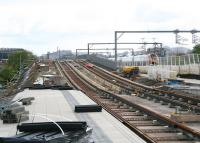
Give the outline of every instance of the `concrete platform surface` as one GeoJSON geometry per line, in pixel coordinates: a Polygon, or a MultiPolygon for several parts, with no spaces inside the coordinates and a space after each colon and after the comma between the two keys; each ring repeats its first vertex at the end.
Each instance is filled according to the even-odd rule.
{"type": "MultiPolygon", "coordinates": [[[[97,143],[136,143],[144,143],[145,141],[139,137],[129,129],[111,115],[103,109],[102,112],[82,113],[74,113],[74,106],[77,105],[90,104],[94,104],[94,102],[86,96],[86,95],[79,91],[73,90],[51,90],[25,90],[17,94],[13,100],[20,98],[27,97],[35,97],[35,99],[30,106],[24,106],[30,113],[30,117],[28,122],[33,122],[52,121],[50,120],[57,121],[87,121],[88,125],[93,128],[92,135],[93,140],[97,143]]],[[[12,136],[16,134],[16,124],[3,124],[1,119],[0,122],[0,137],[12,136]]]]}

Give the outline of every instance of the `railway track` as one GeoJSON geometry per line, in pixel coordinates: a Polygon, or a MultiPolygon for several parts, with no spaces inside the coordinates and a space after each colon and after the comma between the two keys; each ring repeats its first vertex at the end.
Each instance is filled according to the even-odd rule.
{"type": "Polygon", "coordinates": [[[91,72],[95,74],[105,80],[123,88],[123,92],[127,94],[136,93],[137,93],[139,97],[146,98],[150,99],[148,100],[162,101],[164,105],[165,104],[170,104],[171,107],[175,106],[179,106],[183,109],[181,110],[191,110],[197,113],[200,113],[200,99],[196,97],[191,97],[177,92],[165,91],[163,88],[161,89],[152,88],[152,87],[140,84],[121,77],[109,72],[102,69],[96,66],[89,68],[84,66],[85,64],[89,64],[85,61],[80,61],[75,63],[79,64],[84,67],[91,72]]]}
{"type": "Polygon", "coordinates": [[[148,142],[156,143],[156,142],[160,143],[171,142],[177,142],[189,143],[198,142],[200,139],[200,133],[179,123],[178,123],[152,111],[134,103],[126,99],[121,96],[102,89],[96,85],[89,82],[87,80],[80,76],[80,73],[78,73],[74,66],[67,62],[67,63],[62,62],[62,63],[58,62],[59,67],[62,69],[64,75],[65,75],[75,88],[81,90],[89,97],[115,117],[132,130],[148,142]]]}
{"type": "MultiPolygon", "coordinates": [[[[11,101],[13,99],[14,95],[10,95],[12,96],[4,96],[0,97],[0,107],[5,105],[11,101]]],[[[1,108],[0,110],[1,112],[1,108]]]]}

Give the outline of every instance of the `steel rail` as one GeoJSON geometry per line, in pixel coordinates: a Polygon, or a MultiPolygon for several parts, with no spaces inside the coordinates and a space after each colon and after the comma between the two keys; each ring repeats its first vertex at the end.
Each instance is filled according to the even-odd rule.
{"type": "MultiPolygon", "coordinates": [[[[140,87],[139,92],[143,92],[141,93],[146,95],[144,96],[150,96],[150,97],[165,101],[166,102],[172,103],[172,104],[181,106],[188,109],[191,109],[197,112],[200,112],[200,107],[192,104],[186,103],[182,101],[175,100],[168,98],[167,98],[164,96],[158,96],[162,93],[163,94],[170,94],[175,95],[175,96],[180,98],[182,97],[184,99],[193,101],[193,103],[196,102],[196,104],[200,103],[197,98],[197,101],[195,97],[194,100],[191,96],[191,98],[187,96],[180,95],[176,93],[173,93],[161,90],[148,87],[144,85],[144,86],[142,85],[144,88],[145,89],[141,89],[141,86],[140,87]],[[157,94],[151,93],[147,93],[150,91],[157,92],[157,94]],[[144,91],[147,90],[149,91],[144,91]],[[147,88],[149,89],[146,89],[147,88]]],[[[95,66],[92,68],[88,68],[86,69],[93,73],[105,80],[109,82],[125,89],[125,91],[130,91],[126,93],[129,93],[134,91],[134,89],[137,89],[137,85],[136,87],[135,84],[138,85],[138,84],[139,83],[130,84],[133,82],[129,80],[128,81],[132,82],[128,84],[127,79],[120,77],[114,77],[117,76],[111,73],[107,73],[107,71],[102,71],[99,67],[95,66]],[[110,81],[116,80],[116,82],[112,82],[110,81]]],[[[139,84],[140,86],[142,84],[139,84]]],[[[83,64],[82,66],[84,66],[83,64]]]]}
{"type": "MultiPolygon", "coordinates": [[[[72,76],[76,76],[76,78],[79,78],[79,83],[80,85],[82,81],[82,85],[80,86],[86,85],[84,86],[89,85],[89,87],[93,87],[93,91],[97,91],[105,93],[110,96],[111,96],[116,99],[125,103],[128,105],[133,106],[151,116],[155,117],[155,118],[160,120],[164,122],[170,124],[168,125],[175,127],[173,128],[178,128],[186,132],[191,134],[199,139],[200,137],[200,133],[192,129],[174,121],[170,119],[152,111],[142,106],[138,105],[126,100],[123,98],[119,96],[108,91],[103,90],[88,82],[82,79],[81,79],[80,75],[73,70],[69,65],[64,65],[67,66],[68,69],[66,70],[69,72],[71,72],[71,75],[68,74],[68,76],[72,76]]],[[[91,93],[91,90],[88,91],[90,91],[88,96],[96,102],[101,105],[103,105],[104,109],[105,109],[110,113],[122,121],[123,121],[124,124],[130,124],[130,125],[135,127],[135,126],[129,123],[125,120],[115,113],[112,112],[114,111],[109,111],[108,107],[104,107],[106,106],[98,100],[95,96],[96,93],[91,93]]],[[[137,129],[136,130],[141,134],[139,135],[143,136],[145,135],[144,133],[137,129]]],[[[145,139],[149,139],[149,137],[144,137],[145,139]]],[[[75,80],[72,80],[72,82],[75,82],[75,80]]],[[[88,93],[88,92],[84,90],[87,90],[81,89],[88,93]]],[[[151,139],[147,141],[151,141],[151,139]]],[[[84,87],[79,87],[82,88],[84,87]]],[[[84,88],[86,88],[85,86],[84,88]]],[[[135,130],[134,128],[133,130],[135,130]]],[[[154,140],[153,142],[155,142],[154,140]]]]}
{"type": "MultiPolygon", "coordinates": [[[[127,86],[132,86],[134,88],[138,88],[136,87],[142,88],[146,90],[147,90],[160,93],[165,94],[177,95],[177,96],[181,98],[182,96],[185,99],[195,101],[193,102],[197,104],[200,103],[200,99],[196,97],[185,96],[177,92],[171,91],[167,91],[154,88],[153,88],[149,86],[143,85],[139,83],[137,83],[133,81],[123,78],[115,74],[109,72],[95,65],[93,69],[96,71],[94,72],[100,72],[105,75],[103,77],[105,78],[105,76],[108,78],[117,80],[119,82],[127,86]]],[[[84,63],[86,64],[85,61],[84,63]]],[[[90,71],[92,71],[91,69],[90,71]]]]}
{"type": "Polygon", "coordinates": [[[104,104],[100,102],[97,98],[94,97],[97,96],[98,96],[96,92],[97,92],[95,88],[92,87],[95,86],[88,83],[82,79],[78,75],[78,74],[73,71],[70,67],[69,67],[70,66],[65,64],[66,67],[67,65],[68,71],[69,72],[71,72],[66,75],[71,76],[70,78],[72,79],[71,81],[73,85],[77,85],[78,84],[74,81],[80,80],[78,82],[80,85],[81,83],[83,84],[77,87],[77,88],[82,91],[91,99],[99,105],[100,105],[108,112],[116,118],[121,122],[124,124],[139,135],[141,137],[147,141],[153,143],[157,143],[154,140],[141,131],[133,125],[129,123],[120,116],[115,113],[109,108],[104,104]],[[72,77],[76,77],[78,79],[76,79],[72,77]]]}

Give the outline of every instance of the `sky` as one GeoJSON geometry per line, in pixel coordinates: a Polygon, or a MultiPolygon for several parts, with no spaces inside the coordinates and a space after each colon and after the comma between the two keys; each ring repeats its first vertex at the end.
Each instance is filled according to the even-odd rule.
{"type": "MultiPolygon", "coordinates": [[[[0,47],[9,48],[23,48],[33,52],[34,54],[39,55],[57,50],[57,47],[62,50],[70,50],[74,51],[79,48],[83,49],[87,47],[87,43],[94,42],[114,42],[114,31],[121,30],[173,30],[177,29],[182,30],[190,30],[195,29],[200,30],[199,0],[0,0],[0,47]]],[[[165,42],[166,45],[174,44],[174,34],[155,35],[125,34],[119,40],[119,42],[141,42],[141,38],[145,38],[145,42],[151,42],[156,40],[158,42],[165,42]]],[[[191,39],[191,35],[185,35],[189,40],[191,39]]]]}

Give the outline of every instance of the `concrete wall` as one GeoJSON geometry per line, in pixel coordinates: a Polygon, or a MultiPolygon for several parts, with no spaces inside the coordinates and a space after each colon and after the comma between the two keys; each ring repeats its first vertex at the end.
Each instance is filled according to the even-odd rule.
{"type": "MultiPolygon", "coordinates": [[[[193,74],[200,75],[200,54],[188,54],[186,55],[176,56],[158,57],[157,60],[156,67],[157,67],[168,70],[176,71],[177,73],[184,74],[193,74]]],[[[126,66],[139,66],[141,71],[142,71],[145,73],[146,73],[148,69],[147,69],[150,65],[149,66],[149,61],[145,59],[140,59],[142,60],[138,62],[128,61],[119,61],[118,64],[119,67],[126,66]]]]}
{"type": "MultiPolygon", "coordinates": [[[[159,67],[159,68],[168,70],[177,71],[177,73],[182,74],[194,74],[199,75],[200,73],[200,64],[193,64],[189,65],[179,65],[181,66],[177,65],[158,65],[155,67],[159,67]]],[[[144,73],[147,73],[149,66],[139,66],[140,71],[144,73]]]]}
{"type": "Polygon", "coordinates": [[[94,55],[90,55],[88,59],[90,61],[98,65],[100,65],[111,70],[116,70],[117,68],[117,67],[114,61],[109,60],[105,58],[99,57],[94,55]]]}
{"type": "MultiPolygon", "coordinates": [[[[159,68],[168,70],[175,71],[179,74],[193,74],[200,75],[200,58],[199,60],[200,55],[194,54],[190,54],[188,55],[180,56],[174,57],[176,56],[165,57],[159,58],[159,62],[160,61],[156,67],[159,68]]],[[[141,72],[146,73],[147,73],[149,65],[144,61],[136,64],[136,63],[129,61],[130,62],[119,61],[116,66],[115,62],[102,57],[99,57],[95,55],[90,55],[87,59],[94,63],[102,66],[106,68],[108,68],[112,70],[116,70],[118,64],[118,67],[127,66],[137,66],[139,67],[141,72]]]]}

